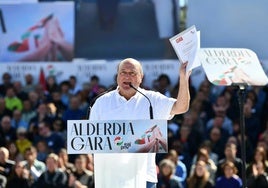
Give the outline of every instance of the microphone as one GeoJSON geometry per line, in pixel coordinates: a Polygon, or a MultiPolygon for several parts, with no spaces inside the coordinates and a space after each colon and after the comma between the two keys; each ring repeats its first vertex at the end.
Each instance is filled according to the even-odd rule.
{"type": "Polygon", "coordinates": [[[144,96],[148,101],[150,106],[149,105],[150,119],[153,119],[153,110],[150,99],[144,94],[132,85],[132,83],[129,83],[129,86],[144,96]]]}

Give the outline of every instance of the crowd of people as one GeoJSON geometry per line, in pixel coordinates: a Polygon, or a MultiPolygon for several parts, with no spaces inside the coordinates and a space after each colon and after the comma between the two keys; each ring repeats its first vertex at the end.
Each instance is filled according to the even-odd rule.
{"type": "MultiPolygon", "coordinates": [[[[88,108],[98,95],[110,89],[100,84],[98,76],[92,76],[88,83],[78,84],[75,76],[71,76],[65,81],[58,83],[54,76],[47,76],[46,85],[36,84],[37,80],[30,74],[25,75],[25,82],[13,80],[9,73],[3,73],[0,88],[0,187],[59,187],[94,187],[94,154],[68,155],[66,148],[66,133],[67,120],[73,120],[88,119],[88,108]]],[[[241,139],[239,106],[237,100],[237,94],[238,88],[231,86],[225,87],[215,86],[205,79],[198,88],[190,87],[191,100],[189,109],[186,113],[179,115],[168,121],[168,139],[169,151],[165,154],[157,154],[156,162],[158,173],[158,188],[201,188],[242,187],[242,180],[241,139]]],[[[267,160],[268,142],[268,120],[267,116],[268,106],[268,87],[252,87],[247,87],[244,102],[244,108],[246,139],[246,179],[248,188],[263,187],[268,187],[268,164],[267,160]]],[[[172,86],[168,76],[163,74],[150,86],[142,86],[159,92],[167,96],[176,98],[179,86],[172,86]]],[[[115,84],[111,83],[111,89],[115,84]]]]}

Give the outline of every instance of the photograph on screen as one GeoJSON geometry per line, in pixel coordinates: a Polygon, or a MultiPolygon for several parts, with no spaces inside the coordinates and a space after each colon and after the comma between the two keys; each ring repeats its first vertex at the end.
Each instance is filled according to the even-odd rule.
{"type": "Polygon", "coordinates": [[[24,3],[0,4],[1,29],[0,32],[0,62],[45,62],[72,61],[74,54],[74,13],[74,2],[57,2],[51,3],[45,2],[43,3],[24,3]]]}

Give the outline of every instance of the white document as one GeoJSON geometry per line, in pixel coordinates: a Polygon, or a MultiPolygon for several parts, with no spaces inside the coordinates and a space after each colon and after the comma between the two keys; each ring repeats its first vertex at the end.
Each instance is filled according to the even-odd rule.
{"type": "Polygon", "coordinates": [[[169,39],[181,63],[184,63],[188,62],[187,69],[187,71],[190,71],[195,68],[201,65],[200,61],[198,59],[197,55],[198,51],[200,48],[200,31],[197,31],[195,26],[194,25],[189,28],[178,34],[169,39]]]}

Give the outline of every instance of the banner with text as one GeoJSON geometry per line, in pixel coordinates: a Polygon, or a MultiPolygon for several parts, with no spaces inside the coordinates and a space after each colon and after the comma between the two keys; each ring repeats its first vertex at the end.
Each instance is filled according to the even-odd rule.
{"type": "Polygon", "coordinates": [[[99,153],[166,153],[168,149],[167,142],[167,121],[165,120],[105,120],[94,121],[86,120],[68,120],[67,125],[67,150],[68,154],[76,154],[99,153]]]}
{"type": "Polygon", "coordinates": [[[199,57],[202,65],[210,82],[216,85],[225,85],[240,84],[255,85],[259,86],[268,84],[268,79],[266,75],[256,54],[252,50],[241,48],[204,48],[199,50],[199,57]]]}

